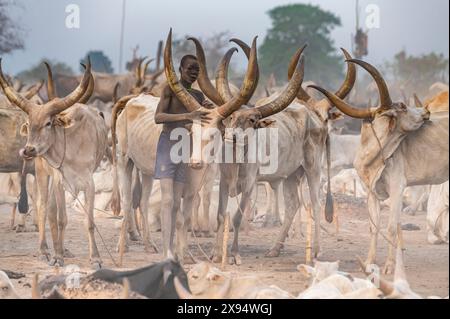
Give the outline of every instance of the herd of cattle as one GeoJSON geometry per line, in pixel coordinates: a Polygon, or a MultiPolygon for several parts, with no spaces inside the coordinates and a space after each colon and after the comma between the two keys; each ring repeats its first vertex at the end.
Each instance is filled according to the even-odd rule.
{"type": "MultiPolygon", "coordinates": [[[[248,57],[248,66],[242,86],[238,89],[228,82],[227,69],[235,49],[230,49],[219,64],[215,85],[209,80],[202,43],[192,37],[200,67],[198,86],[217,107],[208,111],[212,120],[201,129],[217,128],[221,133],[224,147],[238,143],[229,129],[251,129],[276,128],[278,133],[278,168],[269,174],[262,173],[265,163],[259,162],[209,163],[194,151],[190,161],[201,163],[200,169],[188,169],[188,186],[184,191],[182,207],[175,225],[161,224],[159,215],[160,197],[159,183],[153,181],[157,142],[162,127],[153,120],[162,89],[168,85],[189,111],[204,109],[179,82],[172,62],[172,40],[170,31],[164,51],[164,69],[147,75],[148,61],[140,60],[133,75],[106,75],[92,72],[89,60],[77,87],[62,98],[58,97],[50,66],[46,64],[48,77],[46,90],[41,82],[27,89],[2,73],[0,60],[0,153],[0,204],[11,204],[13,208],[11,224],[18,231],[29,231],[25,215],[34,211],[33,226],[39,231],[38,258],[60,267],[70,252],[64,245],[68,206],[75,206],[86,215],[90,263],[94,269],[101,268],[102,261],[96,244],[94,210],[111,210],[122,218],[118,250],[124,255],[130,241],[142,240],[147,252],[157,251],[151,236],[151,230],[176,228],[176,261],[171,260],[125,273],[102,269],[83,279],[83,289],[75,293],[64,287],[64,277],[49,278],[33,284],[33,297],[41,298],[101,297],[99,290],[119,298],[295,298],[276,286],[268,286],[254,277],[234,277],[206,263],[198,264],[186,275],[181,265],[187,257],[188,232],[207,237],[213,232],[209,218],[213,191],[219,188],[216,237],[212,261],[219,262],[223,257],[230,197],[238,202],[236,212],[232,214],[233,244],[228,255],[231,262],[239,265],[242,261],[239,251],[239,230],[242,219],[253,215],[253,199],[259,184],[264,184],[271,202],[265,217],[266,223],[281,224],[279,197],[283,195],[285,211],[280,232],[266,256],[275,257],[279,255],[295,216],[307,200],[314,222],[313,257],[320,257],[321,212],[325,211],[325,219],[332,223],[334,215],[332,194],[340,193],[367,199],[371,238],[368,256],[362,267],[375,263],[382,205],[389,206],[388,254],[383,273],[395,273],[394,283],[372,274],[372,280],[359,279],[338,270],[338,263],[315,262],[315,266],[303,265],[298,269],[311,278],[310,287],[296,298],[419,298],[408,286],[403,265],[400,220],[402,212],[413,214],[419,210],[426,210],[429,243],[448,243],[448,87],[424,102],[414,95],[415,105],[393,101],[388,86],[377,69],[364,61],[354,59],[342,48],[348,68],[344,82],[334,94],[316,85],[302,87],[305,64],[302,56],[306,46],[298,49],[287,67],[288,85],[267,97],[256,97],[255,92],[260,78],[255,39],[250,47],[239,39],[231,39],[248,57]],[[379,107],[358,108],[345,101],[355,84],[358,65],[374,78],[379,94],[379,107]],[[339,134],[335,124],[343,114],[362,121],[360,135],[339,134]],[[45,230],[47,216],[54,249],[53,256],[49,251],[45,230]],[[324,99],[316,99],[310,89],[323,93],[324,99]],[[15,225],[16,207],[20,213],[19,223],[15,225]],[[309,192],[305,197],[302,190],[306,185],[309,192]],[[80,201],[79,193],[83,193],[84,201],[80,201]]],[[[0,297],[19,297],[6,273],[0,272],[0,297]]],[[[265,148],[270,149],[270,140],[258,140],[265,148]]],[[[199,143],[203,147],[212,141],[204,138],[199,143]]]]}

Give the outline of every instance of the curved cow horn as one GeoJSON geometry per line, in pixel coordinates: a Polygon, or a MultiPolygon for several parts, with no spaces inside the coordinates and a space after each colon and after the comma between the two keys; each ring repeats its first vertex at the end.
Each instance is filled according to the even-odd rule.
{"type": "Polygon", "coordinates": [[[177,293],[180,299],[195,299],[195,296],[190,293],[182,284],[179,279],[178,276],[175,276],[174,279],[174,286],[177,293]]]}
{"type": "Polygon", "coordinates": [[[80,99],[84,97],[87,90],[92,77],[91,70],[91,64],[90,57],[88,57],[88,61],[86,69],[82,79],[80,83],[76,89],[71,93],[65,97],[61,99],[56,99],[51,102],[47,106],[50,110],[50,115],[55,115],[63,111],[80,101],[80,99]]]}
{"type": "Polygon", "coordinates": [[[313,88],[319,91],[327,97],[331,104],[336,106],[340,111],[347,115],[355,118],[359,118],[363,119],[372,118],[374,113],[371,109],[359,109],[352,106],[348,104],[334,94],[320,87],[313,85],[307,87],[313,88]]]}
{"type": "Polygon", "coordinates": [[[258,68],[256,47],[257,37],[255,37],[253,41],[249,58],[249,62],[244,80],[238,95],[231,100],[216,109],[219,114],[220,115],[225,118],[241,107],[242,105],[247,104],[256,89],[258,68]]]}
{"type": "MultiPolygon", "coordinates": [[[[347,63],[347,70],[346,77],[343,84],[341,86],[335,94],[337,96],[342,99],[345,99],[352,89],[355,83],[356,79],[356,67],[351,63],[347,63]]],[[[343,48],[341,48],[342,51],[346,59],[347,60],[353,59],[352,58],[352,56],[343,48]]]]}
{"type": "MultiPolygon", "coordinates": [[[[305,45],[297,50],[291,59],[289,64],[288,71],[288,79],[289,81],[292,77],[294,73],[299,60],[304,50],[308,45],[309,44],[305,44],[305,45]]],[[[312,98],[301,86],[298,92],[297,97],[297,98],[301,100],[302,101],[307,102],[312,98]]]]}
{"type": "MultiPolygon", "coordinates": [[[[80,99],[78,102],[78,103],[85,104],[88,102],[94,91],[95,84],[93,74],[92,76],[92,72],[89,79],[89,84],[85,93],[80,99]]],[[[86,70],[86,66],[83,64],[81,64],[85,70],[86,70]]]]}
{"type": "Polygon", "coordinates": [[[424,106],[423,104],[418,97],[416,93],[413,94],[414,98],[415,106],[418,108],[423,108],[424,106]]]}
{"type": "Polygon", "coordinates": [[[355,63],[359,65],[365,69],[372,76],[375,81],[378,88],[380,100],[380,106],[383,108],[389,108],[392,106],[392,102],[387,85],[383,78],[379,72],[375,67],[364,61],[356,59],[349,59],[348,62],[355,63]]]}
{"type": "Polygon", "coordinates": [[[47,62],[44,62],[45,66],[47,70],[47,89],[48,101],[50,101],[58,97],[57,96],[57,95],[54,83],[53,76],[52,72],[51,67],[47,62]]]}
{"type": "Polygon", "coordinates": [[[234,52],[238,52],[236,48],[230,48],[226,53],[220,62],[219,65],[216,76],[216,85],[218,92],[221,97],[223,101],[227,102],[231,100],[233,96],[230,89],[228,81],[228,69],[231,58],[234,52]]]}
{"type": "Polygon", "coordinates": [[[113,88],[113,93],[112,100],[113,104],[116,104],[118,99],[118,90],[120,86],[120,82],[117,82],[115,85],[114,90],[113,88]]]}
{"type": "Polygon", "coordinates": [[[35,85],[26,92],[24,97],[27,99],[31,99],[33,97],[39,92],[42,87],[44,83],[44,81],[41,81],[35,85]]]}
{"type": "MultiPolygon", "coordinates": [[[[241,40],[236,38],[232,38],[231,40],[230,38],[230,42],[233,42],[239,46],[243,51],[247,58],[248,60],[250,57],[251,48],[246,44],[246,43],[241,40]]],[[[257,64],[255,86],[256,87],[259,81],[259,75],[260,77],[259,71],[259,67],[257,64]]]]}
{"type": "Polygon", "coordinates": [[[164,53],[164,57],[165,71],[168,84],[174,93],[177,97],[187,109],[189,113],[202,107],[195,98],[188,93],[186,89],[180,83],[177,76],[173,65],[172,56],[172,29],[170,29],[167,39],[164,53]]]}
{"type": "Polygon", "coordinates": [[[304,58],[302,57],[296,68],[294,73],[290,80],[288,85],[281,95],[271,102],[265,105],[258,107],[257,109],[261,114],[263,118],[280,112],[290,105],[297,95],[298,91],[301,86],[303,80],[304,74],[304,58]]]}
{"type": "Polygon", "coordinates": [[[194,42],[196,49],[196,54],[200,69],[198,79],[198,83],[203,92],[211,101],[217,105],[221,105],[226,102],[221,97],[219,93],[215,87],[214,87],[209,78],[206,63],[205,53],[203,48],[200,42],[197,38],[193,37],[189,37],[188,39],[194,42]]]}
{"type": "Polygon", "coordinates": [[[138,60],[138,63],[135,69],[135,76],[136,78],[135,87],[140,87],[142,84],[141,72],[142,64],[145,59],[147,59],[147,57],[145,57],[138,60]]]}
{"type": "Polygon", "coordinates": [[[141,71],[141,77],[140,75],[142,83],[143,85],[145,81],[145,76],[148,69],[149,64],[155,60],[155,59],[151,58],[153,59],[149,59],[145,64],[141,71]]]}
{"type": "Polygon", "coordinates": [[[5,95],[12,104],[15,105],[20,108],[25,112],[28,114],[31,110],[34,104],[28,100],[23,97],[19,93],[14,90],[6,79],[3,73],[1,63],[2,63],[2,59],[0,57],[0,85],[4,91],[5,95]]]}

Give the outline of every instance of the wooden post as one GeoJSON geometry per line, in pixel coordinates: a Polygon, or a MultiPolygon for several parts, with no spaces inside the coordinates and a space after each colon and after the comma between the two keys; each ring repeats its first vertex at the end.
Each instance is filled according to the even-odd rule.
{"type": "Polygon", "coordinates": [[[354,194],[354,198],[357,198],[356,189],[356,179],[354,179],[353,182],[354,194]]]}
{"type": "Polygon", "coordinates": [[[336,237],[339,233],[339,218],[336,207],[334,209],[334,217],[335,225],[336,233],[336,237]]]}
{"type": "Polygon", "coordinates": [[[308,205],[307,210],[307,220],[306,239],[306,253],[305,264],[309,265],[312,264],[312,218],[311,207],[312,206],[308,205]]]}
{"type": "Polygon", "coordinates": [[[398,223],[397,227],[398,237],[398,241],[397,246],[398,244],[403,251],[404,248],[404,243],[403,236],[402,232],[401,223],[398,223]]]}
{"type": "Polygon", "coordinates": [[[230,217],[228,212],[225,214],[224,227],[222,253],[222,262],[221,267],[224,271],[227,258],[227,251],[229,232],[229,223],[230,217]]]}
{"type": "Polygon", "coordinates": [[[156,60],[156,72],[158,72],[160,70],[161,66],[161,59],[163,47],[163,41],[159,41],[158,46],[156,60]]]}

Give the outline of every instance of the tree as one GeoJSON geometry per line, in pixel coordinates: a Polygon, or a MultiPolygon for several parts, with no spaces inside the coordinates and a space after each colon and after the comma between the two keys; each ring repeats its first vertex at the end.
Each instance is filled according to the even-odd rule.
{"type": "Polygon", "coordinates": [[[28,83],[34,83],[41,80],[47,79],[47,70],[45,66],[44,67],[44,62],[48,62],[51,67],[52,71],[54,75],[58,74],[69,75],[74,75],[73,70],[66,64],[62,62],[54,61],[50,61],[46,59],[42,59],[41,61],[29,69],[21,72],[17,75],[17,78],[22,81],[28,83]]]}
{"type": "Polygon", "coordinates": [[[393,78],[393,84],[405,91],[403,93],[408,96],[413,94],[413,93],[426,94],[430,85],[439,81],[444,82],[448,82],[448,70],[449,60],[445,58],[443,54],[430,53],[417,56],[408,55],[404,50],[402,50],[394,56],[394,61],[385,63],[384,69],[391,74],[393,78]]]}
{"type": "MultiPolygon", "coordinates": [[[[111,61],[103,52],[104,51],[89,51],[85,57],[81,60],[80,59],[80,63],[86,64],[87,58],[87,56],[89,56],[91,61],[92,69],[93,71],[105,73],[112,73],[114,72],[111,61]]],[[[80,65],[80,71],[84,73],[84,68],[80,65]]]]}
{"type": "Polygon", "coordinates": [[[0,54],[6,54],[10,53],[15,50],[22,49],[24,48],[24,44],[22,38],[22,31],[18,25],[11,19],[8,13],[7,8],[15,4],[13,2],[6,0],[0,0],[0,54]]]}
{"type": "Polygon", "coordinates": [[[287,66],[291,57],[298,48],[308,42],[308,46],[305,52],[305,79],[314,81],[331,88],[334,83],[342,76],[343,68],[343,56],[335,54],[337,51],[330,36],[330,32],[337,26],[341,25],[340,18],[329,12],[323,11],[320,7],[307,4],[294,4],[274,8],[268,12],[272,22],[272,27],[268,31],[267,35],[259,49],[262,72],[267,76],[273,73],[278,80],[287,81],[287,66]]]}

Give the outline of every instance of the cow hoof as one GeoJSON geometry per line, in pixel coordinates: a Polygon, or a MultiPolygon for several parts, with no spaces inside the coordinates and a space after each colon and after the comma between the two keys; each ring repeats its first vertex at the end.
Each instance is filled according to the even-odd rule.
{"type": "Polygon", "coordinates": [[[16,233],[22,233],[26,232],[26,228],[25,225],[17,225],[12,229],[14,229],[16,233]]]}
{"type": "Polygon", "coordinates": [[[395,263],[387,261],[389,262],[386,262],[386,263],[384,267],[383,272],[385,275],[389,275],[394,273],[394,264],[395,263]]]}
{"type": "Polygon", "coordinates": [[[241,255],[234,255],[236,256],[229,257],[229,264],[232,265],[234,264],[238,266],[242,264],[242,260],[240,256],[241,255]]]}
{"type": "Polygon", "coordinates": [[[39,252],[37,257],[39,261],[48,263],[50,260],[50,254],[46,252],[39,252]]]}
{"type": "Polygon", "coordinates": [[[269,250],[265,255],[265,257],[269,258],[278,257],[280,254],[280,249],[276,248],[273,248],[269,250]]]}
{"type": "Polygon", "coordinates": [[[222,256],[217,254],[213,254],[210,258],[211,262],[214,263],[221,263],[222,259],[222,256]]]}
{"type": "Polygon", "coordinates": [[[129,239],[132,241],[136,242],[141,241],[141,237],[140,236],[137,232],[133,231],[134,232],[130,232],[129,235],[129,239]]]}
{"type": "Polygon", "coordinates": [[[50,266],[54,266],[63,267],[64,265],[64,261],[62,257],[55,256],[50,260],[49,264],[50,266]]]}
{"type": "Polygon", "coordinates": [[[64,251],[64,258],[75,258],[75,255],[70,252],[70,250],[66,249],[64,251]]]}
{"type": "MultiPolygon", "coordinates": [[[[129,251],[129,247],[128,244],[125,244],[123,252],[125,253],[129,251]]],[[[119,253],[120,253],[121,249],[120,248],[120,242],[119,242],[116,248],[116,252],[119,253]]]]}

